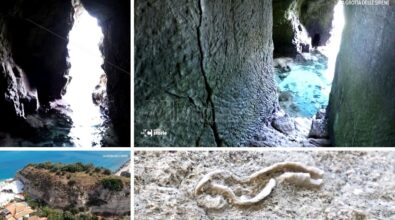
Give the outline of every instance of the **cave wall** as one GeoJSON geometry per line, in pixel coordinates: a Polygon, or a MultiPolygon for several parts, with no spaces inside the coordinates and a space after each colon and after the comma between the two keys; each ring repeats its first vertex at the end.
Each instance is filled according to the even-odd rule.
{"type": "Polygon", "coordinates": [[[395,36],[395,5],[390,6],[345,6],[346,25],[344,29],[341,47],[337,60],[336,69],[328,108],[329,116],[329,127],[332,141],[335,146],[395,146],[395,92],[394,88],[395,82],[395,59],[395,36]]]}
{"type": "Polygon", "coordinates": [[[35,113],[40,105],[46,105],[51,101],[61,97],[61,92],[66,82],[66,78],[64,76],[67,72],[68,67],[67,58],[67,37],[72,25],[72,9],[70,1],[43,0],[44,1],[32,0],[28,1],[20,0],[15,1],[8,0],[0,2],[0,61],[1,65],[0,72],[0,129],[22,137],[29,137],[34,135],[35,131],[25,119],[27,115],[35,113]],[[51,33],[43,29],[48,29],[54,32],[57,36],[51,33]]]}
{"type": "Polygon", "coordinates": [[[294,36],[295,38],[295,33],[291,22],[288,18],[287,13],[291,5],[295,0],[273,0],[273,34],[274,52],[273,50],[274,57],[278,57],[287,56],[294,57],[298,53],[296,47],[293,42],[294,36]]]}
{"type": "Polygon", "coordinates": [[[233,146],[240,145],[251,136],[264,119],[272,114],[278,104],[272,72],[272,1],[253,0],[246,2],[233,1],[185,0],[180,1],[170,0],[161,1],[147,0],[140,0],[135,2],[135,138],[137,146],[233,146]],[[143,129],[162,129],[167,135],[152,136],[143,129]]]}
{"type": "Polygon", "coordinates": [[[67,48],[68,40],[68,34],[72,27],[73,23],[73,14],[74,10],[70,1],[46,0],[16,0],[8,13],[9,33],[8,39],[10,40],[12,49],[12,55],[16,63],[25,71],[30,83],[31,87],[37,89],[39,100],[42,105],[46,105],[51,101],[61,98],[61,92],[67,81],[66,76],[69,66],[67,60],[68,52],[67,48]]]}
{"type": "Polygon", "coordinates": [[[130,106],[130,79],[130,33],[131,29],[130,20],[130,0],[116,0],[112,1],[102,0],[81,0],[82,6],[92,15],[97,18],[103,32],[104,37],[102,47],[102,52],[104,56],[104,61],[103,68],[107,76],[107,89],[109,114],[120,142],[120,146],[130,146],[130,126],[130,115],[131,111],[130,106]]]}
{"type": "MultiPolygon", "coordinates": [[[[0,2],[1,52],[0,60],[2,64],[0,83],[0,94],[5,94],[5,99],[1,95],[0,102],[1,123],[9,131],[13,125],[18,124],[17,128],[28,126],[24,120],[24,116],[37,110],[38,102],[42,106],[48,105],[50,101],[61,98],[62,93],[67,81],[66,76],[70,65],[67,61],[68,53],[67,47],[68,41],[68,34],[72,27],[74,10],[71,0],[8,0],[0,2]]],[[[109,104],[109,114],[121,146],[130,146],[130,0],[124,0],[112,1],[82,0],[83,5],[93,16],[97,17],[102,28],[104,36],[102,50],[105,60],[103,68],[107,75],[107,89],[109,104]]]]}
{"type": "Polygon", "coordinates": [[[24,116],[35,111],[38,107],[38,100],[35,91],[30,88],[26,75],[20,67],[15,62],[12,56],[10,41],[5,37],[8,33],[7,17],[2,12],[0,15],[0,94],[2,94],[0,97],[0,129],[7,129],[11,132],[15,132],[21,129],[26,125],[23,120],[24,116]]]}
{"type": "Polygon", "coordinates": [[[302,47],[300,44],[311,47],[312,42],[307,42],[307,39],[302,39],[301,27],[298,24],[302,24],[309,38],[313,39],[317,33],[320,37],[319,47],[326,44],[330,37],[330,32],[332,28],[332,24],[334,8],[338,1],[339,0],[318,0],[314,1],[308,0],[273,0],[273,31],[274,53],[274,57],[295,57],[297,54],[302,52],[302,47]],[[288,16],[291,11],[295,15],[291,18],[288,16]]]}
{"type": "Polygon", "coordinates": [[[330,36],[330,32],[332,27],[332,23],[334,12],[334,8],[336,4],[337,4],[339,0],[313,0],[315,1],[307,0],[298,0],[298,9],[299,17],[301,22],[306,28],[308,32],[310,37],[313,38],[315,34],[320,34],[320,41],[319,46],[325,45],[328,40],[329,40],[330,36]]]}

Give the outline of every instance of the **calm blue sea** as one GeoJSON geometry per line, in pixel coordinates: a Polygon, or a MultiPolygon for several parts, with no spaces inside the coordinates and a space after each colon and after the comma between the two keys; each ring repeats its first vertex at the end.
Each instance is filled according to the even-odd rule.
{"type": "Polygon", "coordinates": [[[20,170],[25,166],[30,163],[52,162],[71,163],[81,162],[86,164],[91,163],[97,166],[104,167],[109,169],[113,171],[117,170],[123,163],[130,159],[130,151],[0,151],[0,180],[11,178],[15,176],[16,172],[20,170]]]}

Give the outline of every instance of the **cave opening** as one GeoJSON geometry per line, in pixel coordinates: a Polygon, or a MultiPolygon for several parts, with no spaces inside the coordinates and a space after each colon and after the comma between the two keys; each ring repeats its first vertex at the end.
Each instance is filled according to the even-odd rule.
{"type": "Polygon", "coordinates": [[[101,146],[103,135],[105,131],[106,111],[106,76],[102,69],[103,57],[100,48],[103,38],[102,30],[98,23],[97,19],[92,16],[81,6],[75,6],[74,24],[69,34],[68,50],[70,67],[68,75],[68,83],[65,89],[65,92],[62,98],[69,108],[68,115],[71,119],[72,125],[69,136],[74,144],[79,147],[101,146]]]}
{"type": "Polygon", "coordinates": [[[327,70],[325,75],[327,79],[331,82],[332,82],[334,75],[337,56],[339,52],[341,43],[343,30],[345,25],[344,6],[344,2],[340,1],[335,5],[334,10],[334,15],[332,23],[331,37],[329,39],[327,44],[326,45],[319,48],[321,53],[325,55],[328,59],[327,70]]]}
{"type": "MultiPolygon", "coordinates": [[[[274,68],[276,80],[278,84],[280,106],[287,114],[293,117],[304,117],[311,118],[318,112],[325,109],[328,105],[330,92],[335,69],[336,60],[340,47],[342,32],[345,24],[344,11],[344,6],[342,1],[338,1],[333,9],[333,18],[331,22],[330,37],[324,43],[320,32],[309,33],[310,37],[308,49],[308,51],[298,49],[298,54],[294,57],[275,57],[274,62],[275,68],[274,68]]],[[[295,39],[296,42],[302,42],[301,40],[295,39]]],[[[303,24],[297,24],[302,26],[305,31],[303,24]]],[[[303,45],[307,42],[303,40],[303,45]]],[[[296,33],[296,37],[299,35],[296,33]]]]}
{"type": "Polygon", "coordinates": [[[62,1],[44,0],[36,1],[23,0],[0,3],[0,94],[0,146],[25,147],[111,147],[115,146],[130,147],[130,33],[130,1],[116,1],[72,0],[62,1]]]}

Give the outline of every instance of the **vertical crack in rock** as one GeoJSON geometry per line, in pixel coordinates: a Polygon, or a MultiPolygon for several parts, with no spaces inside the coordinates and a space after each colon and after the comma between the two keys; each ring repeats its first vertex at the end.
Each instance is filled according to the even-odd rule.
{"type": "Polygon", "coordinates": [[[204,68],[204,50],[202,44],[202,35],[201,31],[203,20],[203,6],[201,2],[205,0],[200,0],[198,1],[199,17],[199,23],[197,27],[197,38],[198,46],[200,54],[200,67],[203,75],[206,91],[207,89],[207,99],[206,101],[207,107],[211,109],[212,119],[212,120],[209,124],[213,132],[215,140],[217,146],[222,146],[222,141],[219,135],[217,123],[216,125],[215,108],[215,107],[214,103],[212,99],[213,94],[213,90],[210,86],[208,82],[207,75],[204,68]]]}

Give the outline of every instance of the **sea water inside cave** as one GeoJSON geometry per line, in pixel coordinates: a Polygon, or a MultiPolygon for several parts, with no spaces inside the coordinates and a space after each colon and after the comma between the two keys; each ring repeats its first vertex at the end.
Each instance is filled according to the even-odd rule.
{"type": "Polygon", "coordinates": [[[66,88],[66,92],[62,99],[70,106],[69,115],[73,123],[69,135],[74,143],[79,147],[99,146],[101,141],[103,131],[102,130],[104,119],[99,105],[95,104],[92,97],[93,92],[100,82],[102,76],[106,77],[101,67],[103,60],[99,47],[103,37],[102,31],[95,18],[89,15],[89,13],[85,10],[80,9],[76,11],[76,17],[74,25],[69,34],[69,42],[68,46],[69,52],[69,61],[71,65],[69,72],[70,81],[66,88]]]}
{"type": "Polygon", "coordinates": [[[320,109],[324,109],[328,105],[330,92],[335,70],[335,64],[340,47],[342,34],[345,23],[344,14],[344,7],[341,0],[334,8],[334,18],[332,22],[331,36],[326,45],[317,48],[308,53],[303,53],[294,59],[288,60],[287,71],[282,68],[276,67],[274,69],[280,95],[279,99],[281,107],[291,116],[296,117],[312,117],[320,109]]]}
{"type": "Polygon", "coordinates": [[[288,114],[295,117],[299,116],[306,117],[311,117],[320,109],[325,108],[329,100],[329,95],[331,87],[331,79],[326,78],[325,73],[328,67],[327,62],[327,58],[318,52],[309,54],[310,61],[296,61],[292,64],[288,64],[290,70],[285,78],[281,77],[281,70],[275,67],[276,79],[280,94],[280,105],[288,114]]]}
{"type": "Polygon", "coordinates": [[[31,126],[35,128],[34,134],[30,134],[26,137],[22,138],[13,136],[5,133],[0,133],[0,146],[53,147],[80,147],[85,148],[89,147],[112,146],[117,145],[117,139],[113,131],[111,123],[107,115],[107,110],[105,105],[95,104],[93,98],[93,93],[100,94],[104,97],[106,85],[106,81],[104,73],[101,67],[103,60],[99,47],[103,37],[103,33],[96,19],[90,15],[87,11],[82,8],[76,8],[76,12],[74,25],[69,34],[69,42],[68,46],[70,67],[69,72],[69,82],[65,89],[65,93],[61,99],[52,102],[50,106],[42,106],[37,114],[27,115],[27,120],[31,126]]]}

